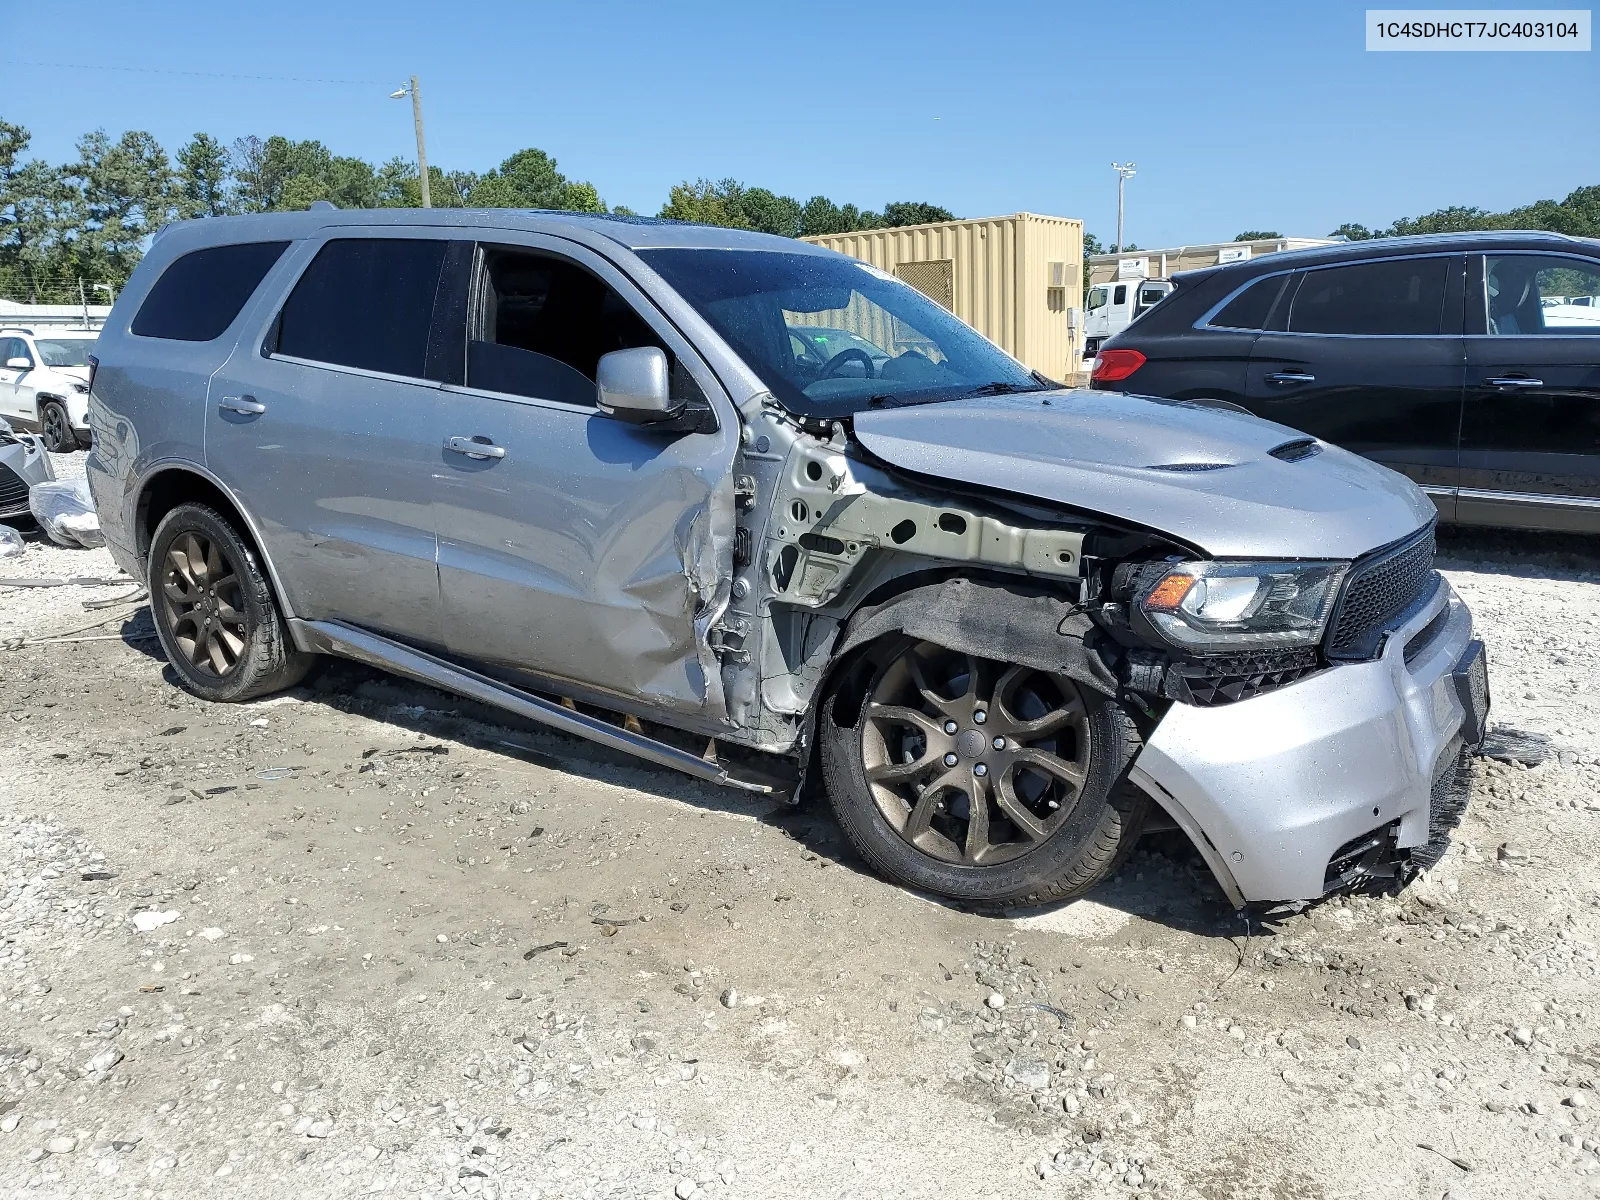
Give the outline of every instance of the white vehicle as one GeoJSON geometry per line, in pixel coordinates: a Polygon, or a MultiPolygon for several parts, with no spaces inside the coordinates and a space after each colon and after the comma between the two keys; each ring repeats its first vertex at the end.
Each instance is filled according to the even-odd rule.
{"type": "Polygon", "coordinates": [[[39,431],[48,450],[59,452],[71,451],[90,445],[87,411],[90,374],[89,357],[96,343],[97,332],[85,329],[36,332],[28,327],[0,327],[0,416],[17,428],[39,431]]]}
{"type": "Polygon", "coordinates": [[[1172,293],[1174,286],[1169,279],[1127,279],[1094,285],[1089,289],[1085,304],[1085,338],[1084,359],[1091,370],[1100,345],[1126,327],[1172,293]]]}

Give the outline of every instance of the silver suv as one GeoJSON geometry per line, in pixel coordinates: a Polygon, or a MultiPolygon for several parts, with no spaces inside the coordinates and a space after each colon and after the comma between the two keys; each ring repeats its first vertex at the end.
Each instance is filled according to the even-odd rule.
{"type": "Polygon", "coordinates": [[[717,783],[771,793],[819,776],[845,833],[873,867],[909,886],[971,902],[1020,903],[1079,895],[1114,869],[1155,807],[1188,833],[1233,902],[1306,900],[1346,886],[1395,883],[1438,856],[1466,798],[1462,756],[1481,737],[1489,703],[1484,658],[1467,609],[1433,568],[1433,506],[1403,477],[1278,425],[1206,405],[1064,389],[1026,369],[917,291],[865,263],[779,237],[632,218],[508,211],[323,211],[176,224],[155,241],[101,332],[92,387],[90,480],[112,553],[149,584],[161,642],[180,681],[200,697],[236,702],[296,683],[320,653],[366,661],[717,783]]]}

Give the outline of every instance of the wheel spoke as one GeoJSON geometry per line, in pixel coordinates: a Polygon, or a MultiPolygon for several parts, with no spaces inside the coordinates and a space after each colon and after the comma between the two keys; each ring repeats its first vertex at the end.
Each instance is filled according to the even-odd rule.
{"type": "Polygon", "coordinates": [[[162,594],[170,601],[176,604],[188,605],[194,602],[192,585],[174,568],[167,572],[162,585],[162,594]]]}
{"type": "Polygon", "coordinates": [[[867,707],[867,717],[876,724],[889,724],[915,727],[931,738],[943,737],[941,726],[931,718],[916,710],[905,706],[880,704],[871,701],[867,707]]]}
{"type": "Polygon", "coordinates": [[[1055,754],[1032,747],[1022,747],[1013,752],[1012,759],[1014,767],[1027,766],[1038,770],[1072,786],[1075,791],[1081,789],[1085,776],[1084,768],[1055,754]]]}
{"type": "Polygon", "coordinates": [[[217,586],[227,571],[227,567],[222,557],[218,544],[214,542],[207,542],[205,549],[206,579],[213,587],[217,586]]]}
{"type": "Polygon", "coordinates": [[[911,811],[902,832],[902,836],[908,841],[915,843],[918,838],[929,830],[932,818],[938,807],[939,798],[945,789],[937,786],[930,786],[923,791],[911,811]]]}
{"type": "Polygon", "coordinates": [[[969,778],[960,789],[968,796],[969,806],[967,832],[964,847],[964,858],[970,862],[978,862],[990,847],[987,788],[982,779],[969,778]]]}
{"type": "Polygon", "coordinates": [[[1030,841],[1037,842],[1044,840],[1049,832],[1045,824],[1031,812],[1016,794],[1013,781],[1013,771],[1007,771],[998,780],[995,787],[996,804],[1004,814],[1030,841]]]}
{"type": "Polygon", "coordinates": [[[221,631],[213,629],[207,631],[206,651],[211,668],[218,676],[225,674],[231,665],[228,659],[226,646],[219,635],[221,631]]]}
{"type": "Polygon", "coordinates": [[[1014,738],[1023,741],[1045,737],[1081,720],[1086,712],[1081,700],[1076,697],[1062,706],[1031,720],[1014,722],[1011,731],[1014,738]]]}
{"type": "Polygon", "coordinates": [[[953,701],[939,693],[927,681],[921,657],[914,650],[906,656],[907,667],[913,683],[927,704],[942,713],[949,714],[953,701]]]}
{"type": "Polygon", "coordinates": [[[913,780],[938,765],[938,761],[932,753],[927,753],[910,763],[897,764],[887,763],[869,767],[864,774],[869,782],[893,785],[913,780]]]}

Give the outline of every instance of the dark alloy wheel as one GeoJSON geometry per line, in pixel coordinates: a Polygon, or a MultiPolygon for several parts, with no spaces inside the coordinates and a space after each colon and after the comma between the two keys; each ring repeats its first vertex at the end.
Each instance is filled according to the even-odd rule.
{"type": "Polygon", "coordinates": [[[78,450],[78,443],[65,407],[58,402],[53,401],[46,404],[41,415],[41,423],[44,443],[47,449],[53,452],[62,453],[78,450]]]}
{"type": "Polygon", "coordinates": [[[172,669],[186,688],[204,699],[227,702],[245,700],[291,686],[304,677],[315,657],[295,649],[271,586],[258,561],[255,550],[234,522],[209,505],[184,503],[167,512],[155,530],[149,551],[148,582],[157,632],[172,669]]]}
{"type": "Polygon", "coordinates": [[[880,812],[905,841],[943,862],[990,866],[1017,857],[1050,839],[1071,812],[1081,794],[1093,748],[1086,705],[1072,680],[1022,666],[998,664],[920,642],[889,663],[873,683],[865,707],[861,747],[865,777],[880,812]]]}
{"type": "Polygon", "coordinates": [[[237,571],[226,558],[217,542],[190,530],[174,540],[167,549],[161,568],[161,597],[167,625],[181,654],[195,671],[221,679],[237,670],[248,645],[249,636],[237,571]]]}
{"type": "Polygon", "coordinates": [[[1131,722],[1113,700],[1080,685],[1065,675],[955,652],[932,643],[899,637],[869,649],[864,664],[833,682],[819,724],[820,752],[830,801],[852,843],[878,870],[906,884],[955,898],[998,903],[1036,902],[1077,896],[1108,875],[1136,840],[1149,802],[1121,778],[1138,738],[1131,722]]]}

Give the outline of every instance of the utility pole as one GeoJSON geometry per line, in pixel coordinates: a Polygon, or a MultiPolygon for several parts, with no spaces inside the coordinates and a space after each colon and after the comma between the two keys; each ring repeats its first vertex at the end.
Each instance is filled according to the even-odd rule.
{"type": "MultiPolygon", "coordinates": [[[[1131,162],[1126,164],[1113,163],[1113,168],[1118,174],[1117,250],[1120,254],[1124,248],[1124,225],[1125,185],[1127,180],[1136,174],[1135,164],[1131,162]]],[[[419,140],[420,138],[420,123],[419,125],[419,140]]]]}
{"type": "Polygon", "coordinates": [[[425,149],[424,129],[418,77],[414,75],[410,77],[409,87],[403,87],[390,94],[392,98],[399,99],[409,95],[412,101],[419,170],[419,178],[422,208],[431,208],[430,182],[425,149]]]}

